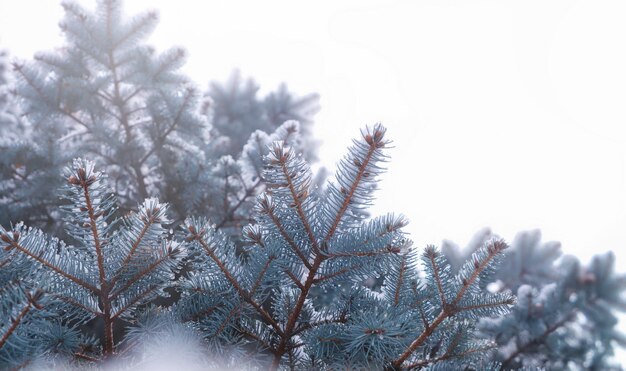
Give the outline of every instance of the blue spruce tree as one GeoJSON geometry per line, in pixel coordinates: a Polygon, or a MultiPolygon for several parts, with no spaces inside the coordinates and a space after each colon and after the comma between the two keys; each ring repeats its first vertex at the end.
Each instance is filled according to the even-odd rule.
{"type": "Polygon", "coordinates": [[[426,248],[423,257],[425,278],[419,276],[417,255],[402,229],[407,223],[403,217],[391,215],[366,220],[364,211],[374,198],[372,194],[386,157],[383,151],[389,145],[383,126],[378,125],[364,131],[341,162],[334,181],[323,189],[313,187],[311,172],[300,154],[280,141],[271,144],[262,175],[268,188],[257,200],[254,223],[243,229],[243,248],[237,250],[210,220],[190,217],[184,224],[187,240],[196,258],[190,274],[183,284],[184,294],[176,307],[181,319],[195,322],[205,333],[213,349],[246,345],[258,349],[260,363],[271,368],[331,368],[353,369],[412,368],[436,364],[440,367],[478,364],[484,351],[494,347],[492,342],[472,339],[471,332],[479,318],[507,313],[515,299],[510,292],[488,293],[484,287],[507,244],[498,240],[489,241],[469,259],[458,274],[453,275],[445,258],[433,247],[426,248]],[[367,286],[372,272],[386,273],[383,284],[377,291],[367,286]],[[328,302],[312,291],[328,291],[338,287],[344,288],[328,302]]]}
{"type": "MultiPolygon", "coordinates": [[[[77,351],[71,354],[91,361],[112,355],[117,347],[113,331],[115,322],[123,320],[134,322],[136,308],[149,302],[159,295],[168,296],[163,290],[171,284],[185,252],[180,243],[172,240],[168,232],[167,205],[149,198],[140,205],[138,211],[121,218],[114,218],[115,198],[107,188],[106,178],[103,173],[95,171],[93,162],[77,160],[64,173],[65,184],[63,194],[67,202],[63,206],[64,226],[72,244],[67,244],[38,230],[19,224],[8,230],[0,228],[0,247],[9,254],[7,262],[12,265],[3,270],[8,282],[25,272],[26,283],[3,297],[3,305],[7,305],[6,313],[20,313],[7,318],[10,324],[5,334],[9,346],[19,339],[16,329],[29,328],[20,324],[23,313],[52,310],[52,321],[60,321],[63,326],[75,326],[94,319],[102,323],[103,331],[100,349],[89,349],[91,355],[77,351]],[[38,302],[40,296],[64,305],[60,309],[38,302]]],[[[27,340],[35,347],[39,347],[37,335],[27,340]]],[[[79,343],[66,337],[61,339],[62,344],[79,343]]]]}
{"type": "MultiPolygon", "coordinates": [[[[516,293],[519,300],[510,313],[502,317],[482,320],[478,326],[478,337],[495,341],[498,345],[498,351],[493,353],[493,360],[501,362],[504,370],[526,367],[553,370],[577,370],[581,369],[602,370],[621,369],[613,358],[615,345],[626,346],[626,336],[616,328],[618,321],[615,311],[625,311],[626,276],[615,271],[613,254],[597,255],[588,266],[583,266],[574,256],[563,256],[559,244],[555,242],[542,243],[539,231],[521,232],[512,242],[512,246],[505,254],[492,279],[492,292],[510,291],[516,293]]],[[[464,250],[449,242],[444,243],[443,251],[453,263],[454,270],[458,269],[462,261],[492,236],[488,229],[477,234],[473,241],[464,250]]]]}
{"type": "Polygon", "coordinates": [[[34,146],[30,139],[33,134],[32,128],[22,116],[14,91],[14,80],[9,72],[8,52],[1,52],[0,57],[0,154],[0,219],[0,223],[7,224],[12,220],[17,221],[27,219],[43,226],[48,225],[52,218],[48,211],[48,204],[53,203],[55,199],[48,197],[51,190],[47,187],[58,185],[58,170],[53,163],[58,158],[55,145],[51,143],[44,143],[40,146],[34,146]]]}
{"type": "MultiPolygon", "coordinates": [[[[57,174],[75,157],[89,157],[108,173],[110,183],[123,209],[130,210],[137,201],[156,195],[169,203],[175,220],[180,221],[189,213],[212,213],[207,205],[215,204],[214,184],[217,176],[228,184],[226,214],[235,217],[239,208],[245,208],[263,188],[263,184],[245,183],[231,165],[244,157],[243,146],[255,130],[264,130],[270,136],[288,119],[299,119],[304,129],[303,151],[314,154],[309,128],[317,108],[317,95],[296,98],[283,87],[261,99],[256,96],[257,87],[250,81],[244,89],[235,77],[225,87],[215,83],[205,95],[179,71],[185,60],[185,52],[178,47],[159,54],[144,42],[159,22],[157,12],[147,12],[130,18],[123,16],[121,0],[100,0],[92,12],[73,2],[63,2],[65,14],[60,26],[66,41],[63,48],[52,52],[38,53],[33,61],[14,63],[15,92],[19,103],[14,108],[21,116],[27,129],[16,139],[9,125],[0,126],[1,139],[3,183],[0,188],[0,222],[4,224],[23,220],[61,234],[54,190],[60,185],[57,174]]],[[[224,210],[223,199],[220,208],[224,210]]]]}
{"type": "MultiPolygon", "coordinates": [[[[20,99],[20,108],[34,131],[26,145],[45,158],[47,173],[56,174],[73,158],[84,155],[92,158],[109,173],[113,188],[123,207],[128,208],[135,202],[152,194],[165,192],[167,186],[159,182],[163,177],[163,161],[169,161],[176,168],[184,157],[190,164],[204,162],[202,147],[208,134],[208,125],[203,117],[194,111],[199,95],[196,90],[178,70],[184,61],[184,50],[175,48],[159,54],[142,42],[157,25],[157,13],[150,12],[128,19],[121,15],[121,1],[99,1],[96,10],[91,13],[75,3],[62,3],[66,14],[60,24],[66,40],[65,47],[54,52],[38,53],[33,62],[16,62],[13,67],[16,80],[16,92],[20,99]]],[[[31,208],[40,211],[28,219],[58,220],[57,216],[49,214],[57,205],[48,203],[55,198],[49,188],[23,182],[19,186],[41,196],[29,198],[31,208]]],[[[35,171],[32,161],[24,161],[25,173],[35,171]]],[[[13,204],[8,208],[19,210],[18,205],[13,204]]]]}
{"type": "Polygon", "coordinates": [[[325,185],[312,174],[307,163],[316,159],[316,144],[311,135],[312,118],[318,108],[317,95],[294,96],[284,85],[261,98],[256,83],[235,73],[226,84],[213,83],[205,93],[179,71],[186,54],[179,47],[159,54],[144,42],[158,22],[155,11],[124,18],[120,0],[100,0],[92,12],[71,1],[64,3],[65,16],[60,26],[67,42],[61,50],[38,54],[33,61],[14,63],[13,74],[7,72],[7,53],[0,54],[0,363],[0,369],[86,367],[98,368],[114,356],[129,362],[129,367],[155,365],[164,346],[174,346],[201,367],[234,368],[245,358],[247,367],[265,369],[583,370],[621,369],[612,358],[615,344],[626,345],[626,337],[617,330],[616,311],[626,309],[624,276],[615,272],[613,254],[597,256],[587,267],[571,256],[563,256],[557,243],[541,243],[539,232],[524,232],[508,245],[485,229],[463,250],[450,243],[417,251],[403,230],[408,220],[392,214],[371,218],[368,212],[389,145],[384,127],[378,125],[365,129],[340,162],[335,177],[325,185]]]}
{"type": "MultiPolygon", "coordinates": [[[[36,364],[43,366],[41,358],[44,354],[47,358],[68,358],[94,345],[93,339],[83,335],[78,328],[80,318],[72,307],[48,294],[42,289],[38,282],[41,277],[35,264],[22,256],[14,250],[5,248],[0,251],[0,319],[0,369],[15,369],[36,364]]],[[[17,232],[8,233],[0,228],[3,245],[17,238],[17,232]]]]}
{"type": "Polygon", "coordinates": [[[167,228],[166,205],[147,198],[136,213],[114,219],[115,202],[103,173],[94,170],[94,163],[78,159],[64,172],[64,221],[71,246],[22,224],[0,231],[3,271],[3,312],[9,314],[3,328],[1,351],[7,364],[21,365],[40,351],[93,362],[113,355],[121,339],[113,334],[115,321],[139,322],[139,327],[131,331],[129,347],[141,342],[146,331],[159,325],[172,326],[173,318],[192,323],[207,336],[208,351],[241,355],[242,349],[255,350],[261,367],[368,368],[397,368],[436,365],[440,367],[479,364],[481,352],[492,347],[490,342],[473,339],[468,335],[477,319],[505,313],[513,302],[511,293],[490,294],[482,287],[507,244],[493,239],[480,248],[454,277],[445,258],[431,246],[423,253],[424,277],[419,276],[416,254],[402,230],[407,220],[392,215],[366,220],[365,208],[370,204],[388,142],[382,125],[365,130],[341,163],[334,181],[322,189],[312,187],[311,173],[301,155],[280,140],[270,143],[261,173],[268,189],[256,200],[255,223],[244,228],[239,250],[205,218],[188,218],[183,227],[186,242],[176,242],[167,228]],[[172,284],[186,254],[193,266],[179,285],[183,296],[169,315],[141,318],[142,309],[172,284]],[[95,318],[104,328],[99,347],[81,333],[80,325],[95,318]],[[312,294],[313,289],[324,291],[334,287],[344,287],[330,302],[312,294]],[[372,290],[367,282],[373,272],[387,272],[382,287],[372,290]],[[28,351],[16,356],[15,350],[20,343],[28,351]],[[50,337],[50,327],[60,329],[50,337]],[[17,283],[18,273],[25,279],[17,283]]]}
{"type": "Polygon", "coordinates": [[[307,142],[301,147],[308,161],[316,158],[315,151],[317,144],[312,138],[311,129],[313,116],[319,109],[317,94],[310,94],[299,98],[290,93],[285,84],[281,85],[277,91],[270,93],[263,98],[257,97],[259,86],[251,79],[243,80],[239,71],[235,71],[224,85],[214,82],[212,83],[207,94],[211,100],[213,109],[212,116],[212,133],[214,137],[220,138],[221,142],[217,143],[213,151],[217,154],[237,157],[247,140],[254,131],[259,130],[266,133],[272,133],[282,124],[289,120],[294,120],[299,122],[301,129],[301,140],[307,142]]]}

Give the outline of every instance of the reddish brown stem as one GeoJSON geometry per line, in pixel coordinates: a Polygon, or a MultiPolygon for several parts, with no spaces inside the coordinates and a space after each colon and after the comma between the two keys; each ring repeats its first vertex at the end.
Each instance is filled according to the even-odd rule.
{"type": "Polygon", "coordinates": [[[128,264],[132,258],[135,252],[149,228],[154,222],[154,216],[150,216],[152,217],[145,223],[136,240],[133,244],[128,254],[125,258],[121,264],[119,269],[111,280],[111,286],[114,286],[121,274],[126,268],[128,264]]]}
{"type": "Polygon", "coordinates": [[[252,297],[253,296],[260,285],[264,276],[275,257],[271,256],[272,257],[269,257],[264,266],[262,270],[259,274],[253,286],[250,290],[250,294],[248,294],[252,297]]]}
{"type": "Polygon", "coordinates": [[[360,183],[372,157],[374,153],[378,147],[375,142],[371,142],[368,151],[364,160],[360,162],[359,169],[355,178],[348,192],[347,192],[344,200],[327,235],[324,240],[327,241],[333,236],[336,231],[339,224],[352,199],[357,188],[360,183]]]}
{"type": "Polygon", "coordinates": [[[311,264],[288,233],[286,231],[279,219],[271,209],[268,213],[269,217],[274,223],[282,237],[286,240],[289,245],[294,253],[299,257],[301,261],[307,268],[307,269],[311,269],[311,264]]]}
{"type": "Polygon", "coordinates": [[[439,272],[438,267],[435,260],[435,255],[433,254],[429,254],[428,257],[433,267],[433,272],[438,291],[442,305],[442,307],[446,307],[448,305],[447,304],[444,291],[443,291],[441,279],[439,275],[439,272]]]}
{"type": "Polygon", "coordinates": [[[278,348],[276,349],[274,358],[271,366],[271,370],[277,370],[280,360],[287,349],[288,342],[292,336],[294,329],[307,297],[309,291],[313,284],[316,273],[324,259],[323,255],[318,255],[315,260],[304,284],[295,307],[289,317],[285,330],[278,348]]]}
{"type": "Polygon", "coordinates": [[[13,320],[10,327],[8,328],[6,333],[0,339],[0,350],[4,346],[10,336],[12,335],[19,325],[24,317],[25,317],[32,307],[31,306],[31,302],[29,302],[20,312],[17,317],[13,320]]]}
{"type": "MultiPolygon", "coordinates": [[[[247,188],[244,194],[237,202],[234,206],[227,211],[223,219],[218,223],[216,225],[215,229],[220,229],[228,223],[234,219],[235,213],[243,204],[249,197],[255,193],[254,190],[262,184],[261,178],[249,188],[247,188]]],[[[243,180],[241,183],[244,184],[243,180]]]]}
{"type": "Polygon", "coordinates": [[[311,227],[309,222],[304,213],[302,205],[294,184],[291,177],[285,160],[281,160],[281,168],[283,173],[287,180],[287,184],[289,189],[296,208],[297,213],[305,229],[310,242],[311,242],[314,251],[318,251],[319,249],[317,244],[317,240],[314,235],[311,227]]]}
{"type": "Polygon", "coordinates": [[[432,363],[443,361],[448,359],[464,357],[471,354],[479,352],[484,352],[493,349],[493,347],[484,347],[480,348],[475,348],[467,350],[458,354],[452,354],[451,352],[447,352],[442,356],[424,360],[417,361],[407,366],[406,369],[411,370],[411,369],[420,368],[432,363]]]}
{"type": "Polygon", "coordinates": [[[154,270],[159,265],[168,258],[175,253],[174,250],[172,250],[156,260],[152,263],[139,272],[131,278],[121,287],[110,294],[110,298],[116,298],[120,294],[125,291],[142,278],[146,275],[154,270]]]}
{"type": "Polygon", "coordinates": [[[406,263],[406,258],[407,257],[403,256],[398,277],[398,281],[396,284],[396,289],[394,295],[394,305],[398,305],[400,297],[401,287],[403,283],[403,280],[406,263]]]}
{"type": "Polygon", "coordinates": [[[133,300],[128,301],[126,305],[122,307],[115,313],[111,316],[111,319],[114,320],[122,314],[129,308],[137,303],[141,300],[146,297],[159,288],[159,286],[157,285],[153,285],[143,292],[135,297],[133,300]]]}
{"type": "Polygon", "coordinates": [[[549,335],[571,320],[575,313],[571,313],[571,314],[565,317],[546,329],[540,336],[530,341],[524,345],[520,347],[501,363],[501,369],[505,369],[517,356],[521,354],[532,346],[541,344],[546,338],[549,335]]]}
{"type": "Polygon", "coordinates": [[[40,263],[49,269],[62,276],[81,286],[95,294],[99,294],[100,290],[94,286],[83,280],[68,273],[37,255],[32,254],[29,250],[25,248],[16,241],[11,242],[11,246],[36,261],[40,263]]]}
{"type": "Polygon", "coordinates": [[[83,193],[85,198],[85,202],[89,218],[89,222],[94,240],[94,246],[96,253],[99,273],[100,287],[99,295],[102,303],[104,326],[104,334],[103,355],[107,357],[113,354],[114,350],[113,327],[113,322],[111,304],[109,294],[109,286],[106,278],[106,274],[104,266],[104,260],[101,243],[97,226],[95,214],[90,195],[89,188],[88,179],[81,179],[81,185],[83,189],[83,193]]]}

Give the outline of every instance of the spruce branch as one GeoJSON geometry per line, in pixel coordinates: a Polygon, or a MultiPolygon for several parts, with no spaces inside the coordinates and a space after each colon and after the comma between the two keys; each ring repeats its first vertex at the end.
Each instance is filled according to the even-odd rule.
{"type": "Polygon", "coordinates": [[[48,283],[42,290],[77,309],[101,318],[104,324],[104,339],[102,343],[103,357],[110,357],[115,351],[113,328],[115,321],[158,295],[160,290],[170,284],[170,280],[184,254],[179,243],[168,240],[167,231],[163,224],[167,222],[165,215],[167,206],[153,199],[147,200],[141,205],[139,211],[121,221],[112,219],[114,200],[107,192],[105,174],[94,171],[94,163],[77,159],[65,172],[66,184],[64,197],[71,203],[64,207],[68,234],[78,243],[74,246],[66,246],[54,239],[49,239],[39,231],[19,225],[10,232],[2,232],[0,238],[6,250],[14,250],[43,268],[40,280],[48,283]],[[125,225],[118,229],[113,228],[119,221],[125,225]]]}
{"type": "Polygon", "coordinates": [[[200,275],[214,280],[221,276],[224,280],[214,286],[219,291],[226,285],[232,289],[238,300],[225,300],[225,309],[217,312],[216,302],[190,295],[182,308],[193,309],[193,314],[184,317],[199,320],[205,314],[217,322],[211,329],[211,337],[218,335],[225,341],[233,336],[224,332],[228,325],[243,337],[255,342],[271,356],[270,369],[277,369],[283,362],[293,367],[302,357],[293,351],[300,348],[313,360],[313,364],[330,365],[334,363],[402,367],[404,363],[420,365],[470,358],[487,348],[481,345],[471,346],[464,339],[468,330],[464,327],[455,339],[449,340],[443,353],[432,347],[430,357],[420,360],[413,356],[417,349],[446,339],[442,327],[454,324],[455,318],[467,318],[468,323],[482,316],[503,313],[512,305],[513,297],[505,294],[487,295],[481,292],[483,281],[487,280],[497,257],[507,245],[496,239],[477,252],[457,276],[452,276],[445,260],[433,247],[428,248],[423,258],[426,266],[430,268],[428,293],[421,292],[413,254],[402,231],[407,220],[391,216],[364,221],[363,207],[372,201],[371,193],[381,169],[377,163],[386,159],[381,151],[389,142],[384,139],[384,128],[378,126],[363,132],[361,141],[356,141],[349,155],[341,162],[336,187],[331,183],[320,197],[317,189],[311,189],[311,174],[305,162],[283,143],[270,144],[263,175],[267,191],[258,198],[256,223],[243,229],[242,250],[236,250],[216,228],[205,220],[188,219],[185,224],[188,241],[196,244],[205,257],[198,260],[200,275]],[[392,267],[391,273],[385,275],[382,296],[376,296],[367,284],[356,284],[372,274],[371,267],[392,267]],[[335,303],[324,304],[317,295],[333,285],[346,286],[347,292],[333,291],[335,303]],[[410,339],[415,320],[424,327],[410,339]],[[382,321],[372,316],[383,311],[391,312],[382,321]],[[343,331],[361,335],[343,337],[343,331]],[[342,353],[361,356],[343,358],[342,353]],[[251,319],[256,325],[247,324],[251,319]]]}
{"type": "MultiPolygon", "coordinates": [[[[305,214],[303,205],[303,201],[308,197],[310,182],[310,177],[305,177],[301,179],[295,180],[293,176],[304,169],[300,169],[303,165],[294,160],[295,153],[276,142],[271,149],[269,155],[269,162],[272,164],[278,164],[282,173],[291,197],[290,207],[295,207],[300,221],[303,225],[310,243],[314,251],[319,251],[317,239],[314,235],[309,219],[305,214]],[[292,162],[296,162],[293,167],[287,165],[292,162]]],[[[266,180],[268,188],[281,187],[285,184],[270,182],[266,180]]]]}
{"type": "Polygon", "coordinates": [[[448,305],[440,276],[440,268],[436,260],[438,256],[437,252],[433,246],[428,246],[425,253],[429,261],[432,266],[433,275],[436,285],[437,291],[439,295],[441,302],[441,306],[444,308],[448,306],[448,305]]]}
{"type": "MultiPolygon", "coordinates": [[[[507,246],[503,241],[497,240],[491,240],[483,249],[477,253],[472,261],[465,264],[465,270],[460,275],[462,284],[458,290],[454,295],[454,299],[449,302],[444,298],[446,297],[444,285],[439,276],[440,269],[438,265],[439,252],[432,248],[426,248],[425,257],[431,265],[437,290],[439,293],[441,301],[441,310],[434,320],[429,324],[415,340],[413,340],[397,359],[392,362],[393,367],[398,368],[403,367],[403,363],[422,345],[445,320],[461,312],[472,309],[472,306],[463,307],[459,305],[468,291],[477,284],[479,276],[491,266],[495,258],[505,250],[507,246]]],[[[507,307],[514,304],[514,298],[511,296],[502,301],[494,304],[493,307],[507,307]]]]}
{"type": "Polygon", "coordinates": [[[340,204],[333,221],[324,238],[324,241],[328,241],[335,233],[338,227],[350,205],[356,204],[355,199],[361,202],[368,200],[368,196],[369,190],[365,189],[364,185],[371,183],[366,179],[375,176],[378,169],[372,162],[381,160],[381,150],[390,144],[384,137],[386,130],[380,125],[375,125],[371,132],[369,128],[362,132],[363,141],[355,141],[353,149],[355,156],[352,160],[354,167],[347,164],[348,159],[346,157],[340,164],[340,168],[346,171],[348,176],[344,177],[342,172],[338,174],[337,181],[341,185],[340,192],[344,195],[343,200],[340,204]]]}
{"type": "Polygon", "coordinates": [[[519,355],[525,352],[532,347],[542,344],[546,340],[547,336],[551,334],[574,319],[574,313],[570,313],[570,314],[559,320],[548,327],[543,333],[529,341],[519,347],[505,359],[501,363],[502,369],[506,369],[519,355]]]}
{"type": "MultiPolygon", "coordinates": [[[[322,197],[318,189],[312,189],[310,170],[300,156],[283,142],[275,142],[269,145],[262,176],[266,191],[258,198],[256,208],[257,224],[243,228],[243,256],[239,256],[214,226],[203,220],[188,219],[184,225],[188,241],[196,243],[207,259],[197,269],[206,270],[207,277],[222,276],[244,305],[236,316],[233,312],[218,314],[220,328],[229,321],[248,339],[258,338],[262,348],[272,355],[271,368],[276,368],[284,361],[290,364],[300,358],[293,352],[307,344],[299,339],[311,332],[329,325],[342,325],[347,323],[349,310],[342,306],[340,310],[316,311],[311,301],[318,294],[312,294],[313,289],[336,282],[350,282],[376,260],[399,253],[409,244],[402,236],[401,228],[406,224],[403,218],[378,218],[361,226],[362,231],[353,238],[351,228],[356,228],[356,211],[362,201],[367,204],[379,169],[375,163],[384,159],[381,152],[387,143],[382,125],[362,132],[362,137],[350,150],[359,161],[358,166],[352,161],[342,163],[354,169],[340,168],[337,178],[350,189],[351,199],[347,199],[345,194],[330,193],[328,197],[322,197]],[[245,322],[249,305],[254,317],[264,326],[241,327],[245,322]],[[271,310],[265,310],[261,302],[271,303],[271,310]],[[334,205],[340,205],[331,216],[334,205]],[[344,222],[349,213],[350,222],[344,222]]],[[[199,300],[195,305],[191,295],[185,307],[197,307],[196,313],[205,313],[199,300]]],[[[209,315],[214,316],[213,304],[205,303],[209,315]]],[[[232,310],[240,305],[231,300],[228,306],[232,310]]]]}
{"type": "Polygon", "coordinates": [[[394,305],[398,305],[400,300],[400,296],[406,268],[406,256],[402,256],[401,259],[401,263],[397,280],[396,287],[394,294],[394,302],[393,300],[394,305]]]}
{"type": "MultiPolygon", "coordinates": [[[[186,228],[190,234],[187,238],[188,242],[197,241],[206,253],[219,268],[219,269],[228,281],[235,289],[242,299],[252,306],[274,329],[278,334],[282,333],[282,329],[267,311],[258,303],[252,297],[247,290],[245,290],[235,277],[233,273],[217,255],[211,245],[212,244],[205,239],[211,238],[209,233],[214,233],[211,235],[215,235],[215,232],[210,232],[206,223],[194,221],[188,221],[186,228]],[[199,229],[193,224],[199,224],[204,226],[199,229]]],[[[230,319],[231,315],[228,316],[230,319]]]]}
{"type": "Polygon", "coordinates": [[[433,364],[455,358],[461,359],[467,357],[476,353],[480,353],[487,352],[493,350],[496,346],[489,346],[469,349],[457,354],[450,351],[446,351],[444,355],[424,360],[417,361],[410,364],[405,367],[408,370],[419,369],[430,364],[433,364]]]}
{"type": "Polygon", "coordinates": [[[0,339],[0,350],[3,347],[9,338],[14,332],[24,318],[33,307],[33,303],[29,300],[25,305],[19,312],[17,316],[11,320],[11,325],[2,336],[0,339]]]}
{"type": "Polygon", "coordinates": [[[278,217],[275,212],[275,208],[271,206],[271,201],[266,194],[262,200],[260,201],[260,205],[262,209],[262,212],[266,213],[274,224],[282,237],[285,239],[292,250],[300,259],[302,263],[310,270],[312,268],[311,264],[308,259],[300,249],[293,239],[287,232],[285,228],[278,217]]]}
{"type": "MultiPolygon", "coordinates": [[[[12,237],[5,233],[0,238],[3,241],[9,245],[4,248],[14,248],[29,257],[41,264],[45,267],[81,286],[95,294],[99,294],[100,289],[83,279],[69,273],[64,270],[50,261],[42,257],[43,254],[39,254],[34,250],[37,246],[24,245],[20,244],[19,241],[20,233],[14,230],[12,237]]],[[[31,240],[31,238],[27,238],[27,242],[31,240]]],[[[40,236],[32,236],[36,238],[40,236]]],[[[45,249],[41,249],[38,251],[42,251],[45,249]]],[[[30,234],[25,236],[30,237],[30,234]]]]}
{"type": "MultiPolygon", "coordinates": [[[[302,310],[309,291],[314,283],[317,272],[323,262],[326,258],[322,253],[314,236],[308,220],[304,214],[302,202],[308,197],[309,178],[302,179],[297,190],[287,166],[287,161],[292,154],[281,147],[274,146],[272,154],[270,150],[270,163],[278,161],[284,176],[293,202],[291,205],[295,205],[300,221],[304,226],[314,254],[314,259],[298,298],[297,302],[288,319],[285,328],[285,334],[277,348],[271,368],[277,369],[281,358],[285,352],[287,344],[291,339],[292,334],[302,310]]],[[[349,189],[338,210],[330,227],[323,238],[321,246],[326,246],[337,230],[340,222],[349,205],[355,202],[353,198],[361,196],[363,190],[359,189],[367,169],[371,168],[370,164],[376,152],[381,150],[388,142],[384,140],[385,130],[378,124],[373,130],[373,135],[368,129],[362,133],[364,142],[355,141],[355,153],[367,146],[364,158],[358,159],[359,163],[354,163],[358,169],[350,184],[349,189]]],[[[338,176],[339,183],[345,178],[338,176]]],[[[366,254],[358,256],[372,256],[366,254]]],[[[301,166],[296,165],[296,169],[301,166]]],[[[367,173],[367,177],[372,175],[367,173]]]]}

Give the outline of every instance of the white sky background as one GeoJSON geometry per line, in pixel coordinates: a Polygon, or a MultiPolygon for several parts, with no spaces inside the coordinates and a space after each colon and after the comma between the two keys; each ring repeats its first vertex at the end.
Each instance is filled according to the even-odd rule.
{"type": "MultiPolygon", "coordinates": [[[[126,13],[132,14],[145,9],[160,9],[161,21],[149,42],[161,50],[174,45],[184,46],[190,54],[184,71],[204,88],[212,80],[224,81],[235,67],[256,80],[266,92],[285,80],[294,93],[320,92],[322,109],[316,118],[315,135],[323,141],[320,151],[321,162],[331,170],[361,126],[381,121],[395,143],[388,173],[384,177],[373,213],[398,212],[409,216],[411,237],[419,247],[448,238],[464,246],[476,231],[486,226],[510,241],[518,231],[541,228],[545,240],[561,240],[564,252],[578,255],[585,263],[594,253],[615,250],[620,271],[626,271],[626,2],[618,0],[432,1],[258,1],[126,0],[126,13]]],[[[57,25],[63,11],[56,0],[0,0],[0,46],[20,58],[31,58],[34,52],[62,45],[57,25]]],[[[80,0],[91,7],[92,1],[80,0]]]]}

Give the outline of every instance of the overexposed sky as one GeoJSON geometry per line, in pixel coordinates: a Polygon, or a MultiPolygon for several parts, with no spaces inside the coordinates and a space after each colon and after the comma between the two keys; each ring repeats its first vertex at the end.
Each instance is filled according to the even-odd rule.
{"type": "MultiPolygon", "coordinates": [[[[374,210],[376,214],[392,211],[405,214],[411,219],[410,232],[418,247],[448,239],[464,244],[483,226],[511,241],[517,231],[540,228],[546,240],[561,240],[564,251],[586,260],[595,253],[615,250],[620,270],[626,270],[626,1],[574,0],[477,1],[473,0],[391,1],[356,0],[346,1],[258,1],[126,0],[128,14],[147,8],[160,9],[161,22],[150,40],[160,51],[172,45],[183,45],[190,54],[184,70],[204,88],[210,80],[225,80],[234,67],[255,78],[266,92],[284,81],[297,93],[320,92],[322,108],[316,119],[315,133],[323,142],[320,152],[322,163],[332,169],[361,126],[381,121],[396,145],[374,210]]],[[[30,58],[34,52],[62,44],[57,25],[63,11],[56,0],[0,0],[0,46],[20,58],[30,58]]]]}

